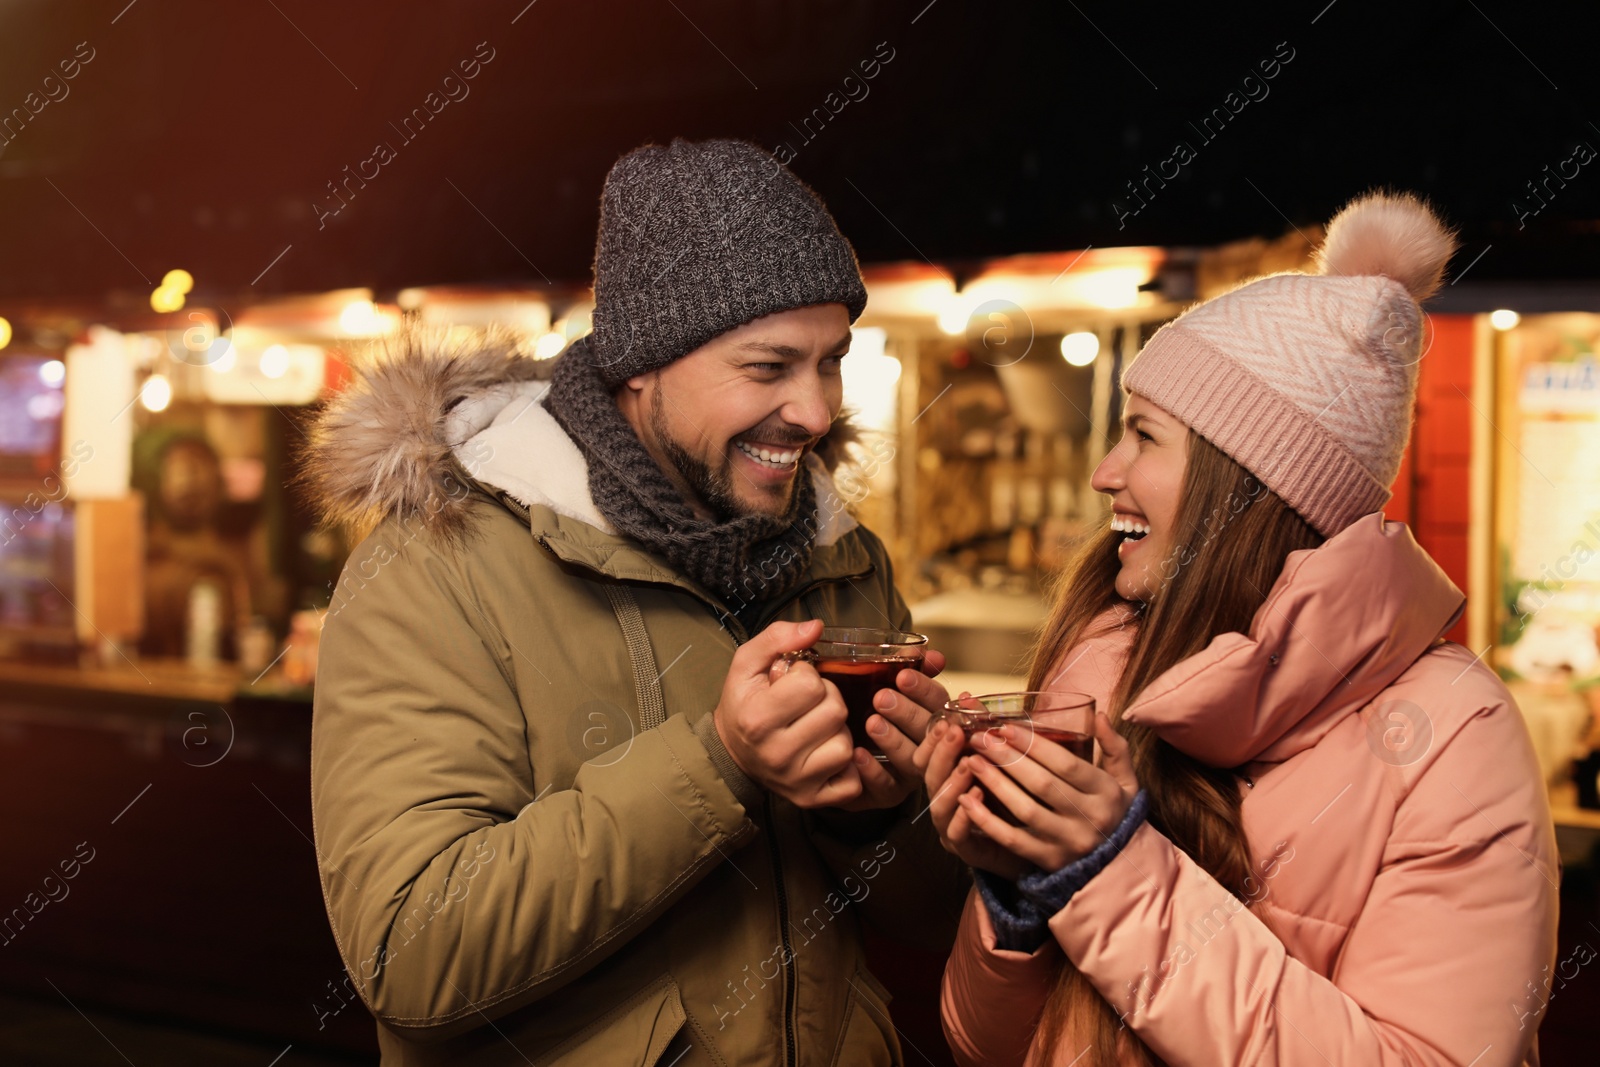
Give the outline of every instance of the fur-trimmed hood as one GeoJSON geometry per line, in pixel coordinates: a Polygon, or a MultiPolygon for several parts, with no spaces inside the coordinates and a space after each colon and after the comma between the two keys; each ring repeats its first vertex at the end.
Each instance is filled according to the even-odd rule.
{"type": "MultiPolygon", "coordinates": [[[[541,403],[555,363],[523,356],[514,338],[501,331],[474,332],[406,329],[353,364],[354,381],[330,400],[310,431],[301,478],[317,515],[326,523],[344,527],[357,541],[389,515],[419,518],[428,532],[456,544],[468,533],[472,481],[499,489],[526,507],[542,506],[614,534],[589,493],[587,463],[579,449],[541,403]]],[[[832,475],[846,456],[844,446],[859,439],[848,418],[840,418],[807,461],[819,499],[817,544],[828,545],[857,524],[844,508],[821,506],[840,499],[832,475]]]]}

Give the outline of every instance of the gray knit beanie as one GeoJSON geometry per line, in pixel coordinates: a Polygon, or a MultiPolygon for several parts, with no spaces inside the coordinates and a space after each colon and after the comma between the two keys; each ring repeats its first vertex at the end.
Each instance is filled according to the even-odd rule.
{"type": "Polygon", "coordinates": [[[853,323],[865,306],[866,292],[853,251],[817,195],[766,151],[744,141],[718,140],[695,143],[676,138],[669,146],[648,145],[632,151],[614,164],[604,184],[594,267],[596,300],[590,358],[611,390],[629,378],[669,364],[725,332],[764,315],[833,301],[846,305],[853,323]]]}

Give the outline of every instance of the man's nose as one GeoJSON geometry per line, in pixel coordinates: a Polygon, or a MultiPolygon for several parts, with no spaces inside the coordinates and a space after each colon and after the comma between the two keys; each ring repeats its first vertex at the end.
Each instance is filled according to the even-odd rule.
{"type": "Polygon", "coordinates": [[[835,391],[831,392],[821,376],[813,374],[798,378],[794,383],[779,414],[784,421],[803,430],[817,438],[821,438],[828,430],[838,413],[839,404],[835,402],[835,391]]]}

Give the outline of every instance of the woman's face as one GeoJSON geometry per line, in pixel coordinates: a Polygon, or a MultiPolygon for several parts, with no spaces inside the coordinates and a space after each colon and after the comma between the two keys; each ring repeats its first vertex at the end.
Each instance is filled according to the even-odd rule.
{"type": "Polygon", "coordinates": [[[1122,565],[1115,582],[1117,594],[1128,600],[1148,601],[1181,563],[1173,554],[1173,527],[1179,503],[1187,457],[1189,428],[1169,413],[1137,394],[1129,394],[1123,417],[1123,435],[1099,465],[1092,478],[1093,489],[1111,495],[1113,529],[1124,534],[1117,553],[1122,565]]]}

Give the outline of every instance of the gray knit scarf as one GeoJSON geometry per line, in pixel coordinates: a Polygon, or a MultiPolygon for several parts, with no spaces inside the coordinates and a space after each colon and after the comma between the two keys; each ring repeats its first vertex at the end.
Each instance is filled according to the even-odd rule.
{"type": "Polygon", "coordinates": [[[810,562],[815,536],[815,491],[808,471],[802,468],[789,510],[784,516],[742,515],[721,522],[699,519],[639,439],[589,359],[589,337],[575,342],[558,360],[544,405],[578,446],[588,462],[590,492],[598,509],[619,532],[665,557],[674,567],[723,599],[748,624],[762,607],[795,588],[810,562]]]}

